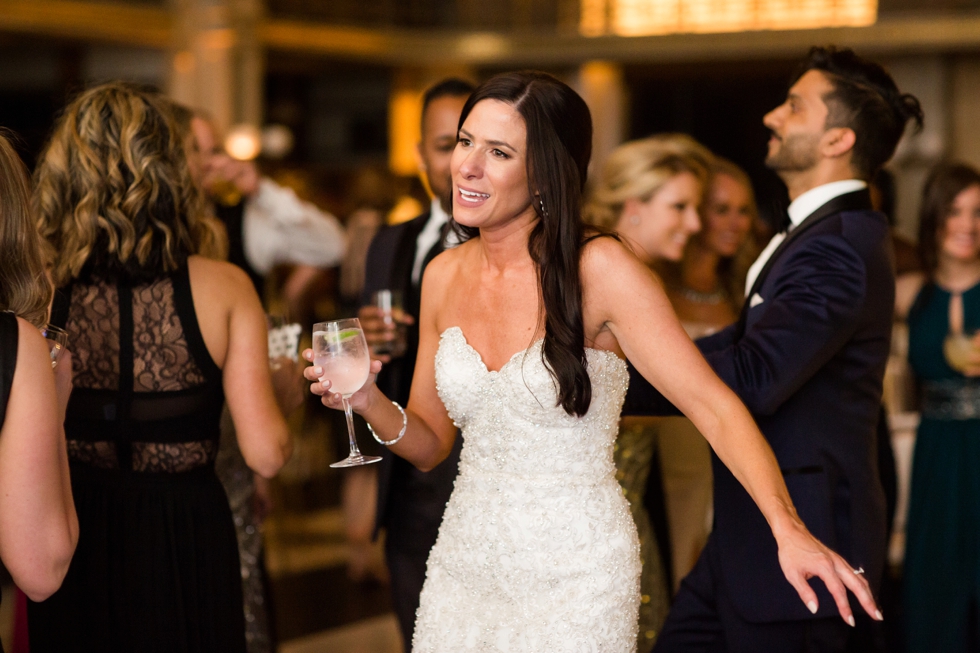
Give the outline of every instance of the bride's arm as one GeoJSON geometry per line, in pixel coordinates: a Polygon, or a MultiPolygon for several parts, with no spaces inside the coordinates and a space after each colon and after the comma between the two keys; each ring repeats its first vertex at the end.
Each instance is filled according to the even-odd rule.
{"type": "Polygon", "coordinates": [[[780,562],[785,575],[811,610],[816,611],[817,597],[805,579],[816,576],[822,578],[835,599],[842,617],[851,624],[853,620],[844,585],[853,591],[870,614],[881,618],[868,585],[842,558],[817,541],[808,531],[796,513],[773,452],[743,404],[715,374],[682,328],[660,284],[654,275],[619,243],[611,239],[603,238],[590,242],[585,249],[582,260],[583,307],[589,323],[610,331],[627,357],[641,374],[670,401],[688,416],[757,504],[769,524],[778,545],[780,562]]]}
{"type": "MultiPolygon", "coordinates": [[[[435,374],[435,356],[440,342],[436,318],[451,278],[447,264],[449,256],[440,255],[427,266],[423,277],[419,323],[419,344],[409,403],[404,409],[407,420],[407,429],[403,437],[390,447],[391,451],[404,458],[423,471],[429,471],[449,456],[457,433],[457,428],[449,417],[436,389],[435,374]]],[[[372,361],[370,378],[363,388],[350,397],[351,407],[370,424],[380,439],[388,441],[397,439],[403,425],[402,415],[374,383],[381,366],[380,362],[372,361]]],[[[304,373],[307,379],[314,382],[311,386],[311,392],[322,396],[322,403],[331,408],[342,409],[340,395],[329,391],[329,381],[322,384],[317,380],[323,370],[309,366],[304,373]]],[[[312,350],[304,352],[307,360],[312,360],[312,350]]]]}

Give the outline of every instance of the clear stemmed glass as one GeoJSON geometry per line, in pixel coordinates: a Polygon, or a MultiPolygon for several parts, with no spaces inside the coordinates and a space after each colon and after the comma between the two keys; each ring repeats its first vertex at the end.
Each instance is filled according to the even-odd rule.
{"type": "Polygon", "coordinates": [[[331,391],[341,394],[348,430],[350,446],[350,455],[345,459],[329,466],[333,468],[358,466],[378,462],[382,458],[362,455],[356,443],[349,397],[366,383],[369,374],[370,362],[369,350],[359,321],[355,318],[314,324],[313,339],[314,365],[322,367],[324,372],[321,381],[329,380],[331,384],[331,391]]]}
{"type": "Polygon", "coordinates": [[[52,368],[55,368],[61,353],[67,346],[68,340],[68,335],[66,331],[54,325],[48,324],[41,331],[42,335],[47,339],[49,346],[52,368]]]}

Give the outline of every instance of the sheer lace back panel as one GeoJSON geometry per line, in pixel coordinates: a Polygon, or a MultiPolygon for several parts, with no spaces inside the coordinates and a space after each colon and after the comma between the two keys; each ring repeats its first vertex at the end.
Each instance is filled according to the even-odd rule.
{"type": "Polygon", "coordinates": [[[135,287],[98,281],[73,283],[60,296],[68,305],[59,311],[65,318],[73,357],[74,387],[66,423],[69,454],[73,461],[104,469],[120,469],[141,472],[178,473],[213,464],[217,450],[218,427],[222,402],[221,373],[206,350],[197,322],[186,269],[174,275],[135,287]]]}

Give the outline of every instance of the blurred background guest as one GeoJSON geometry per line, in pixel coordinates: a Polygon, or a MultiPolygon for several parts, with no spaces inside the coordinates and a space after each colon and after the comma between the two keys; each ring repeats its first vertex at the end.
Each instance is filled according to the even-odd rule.
{"type": "MultiPolygon", "coordinates": [[[[668,296],[684,328],[693,339],[713,333],[735,322],[744,301],[745,274],[759,251],[753,237],[753,224],[759,219],[750,178],[739,166],[725,159],[716,156],[710,166],[711,177],[701,211],[702,229],[690,238],[681,263],[665,265],[663,273],[668,296]]],[[[661,424],[660,443],[665,471],[663,480],[670,531],[673,592],[677,591],[681,581],[693,567],[706,541],[710,529],[712,482],[710,449],[706,441],[687,418],[667,417],[661,424]]]]}
{"type": "Polygon", "coordinates": [[[42,601],[56,591],[63,581],[78,540],[79,528],[72,495],[63,423],[71,388],[72,356],[66,348],[56,353],[54,375],[48,345],[39,331],[47,322],[52,290],[43,262],[40,237],[30,209],[30,185],[26,169],[6,138],[0,134],[0,559],[16,584],[31,600],[42,601]]]}
{"type": "Polygon", "coordinates": [[[980,172],[968,165],[953,163],[938,166],[928,179],[923,194],[920,217],[919,251],[924,271],[901,276],[897,282],[896,312],[907,317],[909,330],[909,360],[921,387],[922,415],[916,439],[909,501],[904,572],[906,645],[910,653],[930,651],[964,652],[974,650],[978,642],[978,616],[980,556],[980,399],[980,357],[977,334],[980,329],[980,172]]]}
{"type": "Polygon", "coordinates": [[[196,151],[191,156],[197,160],[191,166],[195,179],[214,203],[216,214],[226,227],[229,243],[228,260],[247,272],[260,296],[264,296],[265,276],[277,265],[286,263],[297,267],[290,273],[295,279],[284,284],[292,289],[287,298],[287,313],[299,315],[298,304],[309,286],[315,283],[320,270],[339,265],[345,253],[347,240],[344,229],[337,219],[311,203],[300,200],[292,189],[287,188],[260,174],[254,162],[233,159],[226,151],[211,120],[203,112],[193,111],[189,117],[189,127],[195,138],[196,151]]]}
{"type": "Polygon", "coordinates": [[[379,229],[386,224],[388,214],[395,206],[395,181],[387,170],[374,167],[366,167],[357,172],[349,190],[345,223],[348,241],[347,251],[341,264],[339,286],[339,293],[343,304],[359,308],[364,287],[368,249],[379,229]]]}
{"type": "Polygon", "coordinates": [[[52,254],[54,283],[59,288],[51,321],[66,327],[75,351],[73,363],[75,390],[67,410],[66,429],[75,504],[80,524],[79,546],[62,588],[44,603],[30,603],[31,651],[199,650],[246,651],[237,545],[228,501],[214,471],[222,406],[227,398],[241,450],[250,467],[267,478],[273,476],[290,456],[290,435],[276,402],[269,375],[265,319],[256,291],[244,273],[233,265],[206,258],[220,253],[222,235],[192,177],[181,133],[164,98],[121,83],[109,83],[81,93],[61,116],[36,172],[34,211],[52,254]]]}
{"type": "MultiPolygon", "coordinates": [[[[698,213],[713,157],[708,150],[686,135],[668,134],[625,143],[612,152],[589,190],[583,212],[584,217],[590,224],[617,233],[646,264],[662,273],[666,263],[680,261],[691,236],[702,229],[698,213]]],[[[651,651],[669,608],[670,573],[666,567],[677,551],[670,548],[675,521],[698,518],[671,511],[670,488],[680,488],[682,493],[689,493],[684,478],[690,478],[687,446],[674,440],[686,435],[674,436],[663,431],[663,419],[630,417],[622,419],[615,449],[617,477],[624,489],[640,536],[642,562],[640,619],[638,648],[642,651],[651,651]],[[655,513],[663,513],[665,490],[668,526],[660,519],[659,534],[644,503],[653,504],[655,513]],[[652,499],[644,500],[649,485],[653,485],[652,499]]],[[[710,498],[710,461],[706,479],[701,475],[694,483],[706,484],[710,498]]],[[[706,519],[701,509],[700,524],[706,519]]],[[[707,445],[695,430],[695,436],[707,445]]]]}
{"type": "MultiPolygon", "coordinates": [[[[449,164],[457,139],[457,129],[463,106],[475,87],[465,80],[450,78],[434,84],[424,94],[422,103],[421,134],[417,149],[420,166],[432,195],[429,210],[408,222],[381,229],[371,244],[367,258],[363,305],[358,315],[375,356],[386,363],[376,382],[390,399],[407,405],[418,346],[417,318],[419,313],[421,282],[426,265],[446,247],[455,244],[454,235],[448,228],[453,192],[449,164]],[[372,292],[390,290],[401,294],[402,310],[392,313],[393,321],[386,321],[384,313],[372,303],[372,292]],[[404,340],[397,355],[386,354],[400,337],[404,340]]],[[[420,472],[411,463],[385,450],[376,473],[373,466],[359,471],[362,475],[377,474],[377,527],[385,530],[385,555],[391,577],[391,594],[406,652],[410,651],[419,597],[425,577],[428,554],[434,544],[457,473],[462,437],[457,437],[451,455],[430,472],[420,472]]]]}

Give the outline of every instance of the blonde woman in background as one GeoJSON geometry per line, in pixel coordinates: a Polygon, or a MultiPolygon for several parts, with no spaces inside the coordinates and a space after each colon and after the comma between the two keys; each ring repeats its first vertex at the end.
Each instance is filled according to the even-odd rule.
{"type": "MultiPolygon", "coordinates": [[[[662,273],[666,262],[680,262],[690,237],[702,228],[698,213],[713,157],[709,151],[690,137],[678,134],[666,134],[626,143],[613,150],[590,189],[582,212],[586,221],[602,229],[615,232],[645,264],[662,273]]],[[[643,502],[652,461],[659,446],[666,481],[671,464],[660,434],[661,419],[628,417],[621,420],[615,455],[617,477],[624,489],[640,536],[642,564],[638,649],[641,653],[651,650],[669,609],[669,588],[663,562],[659,554],[656,535],[643,502]]]]}
{"type": "MultiPolygon", "coordinates": [[[[739,166],[717,156],[711,164],[711,177],[701,212],[702,230],[690,238],[681,262],[664,266],[664,278],[667,294],[684,328],[693,339],[713,333],[736,321],[744,300],[744,283],[747,270],[758,252],[751,234],[754,221],[758,219],[753,190],[749,177],[739,166]]],[[[710,528],[712,481],[710,446],[688,419],[683,417],[667,417],[661,423],[660,440],[667,513],[669,518],[673,591],[677,591],[681,581],[692,569],[706,541],[710,528]]]]}
{"type": "Polygon", "coordinates": [[[78,521],[73,503],[63,425],[71,387],[72,356],[63,349],[53,374],[48,347],[39,330],[47,321],[52,289],[43,265],[40,238],[30,212],[30,187],[26,169],[6,138],[0,135],[0,558],[16,584],[31,600],[42,601],[59,588],[69,566],[79,535],[78,521]]]}
{"type": "Polygon", "coordinates": [[[74,497],[81,527],[78,548],[62,588],[46,601],[28,606],[33,653],[83,651],[200,651],[245,652],[245,630],[237,543],[228,500],[214,470],[221,412],[226,396],[241,451],[250,468],[267,478],[275,475],[292,452],[289,432],[275,400],[269,369],[265,314],[248,276],[233,265],[207,257],[220,254],[224,234],[208,212],[200,188],[193,183],[182,138],[167,100],[124,83],[109,83],[83,92],[70,104],[56,126],[36,172],[34,212],[53,255],[52,277],[58,289],[51,321],[66,326],[74,351],[74,388],[65,421],[74,497]]]}

